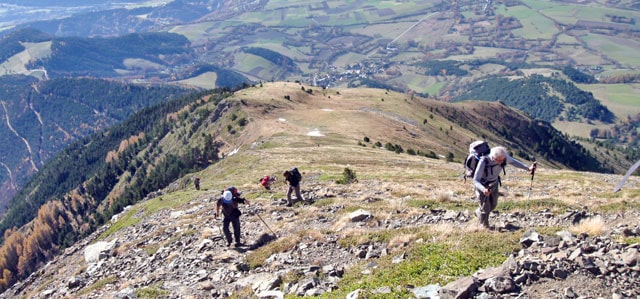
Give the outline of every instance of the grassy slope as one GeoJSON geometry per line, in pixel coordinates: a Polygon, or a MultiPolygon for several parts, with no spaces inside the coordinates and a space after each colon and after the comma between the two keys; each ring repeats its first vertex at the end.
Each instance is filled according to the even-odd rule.
{"type": "MultiPolygon", "coordinates": [[[[451,123],[436,113],[433,119],[429,118],[430,108],[438,108],[442,111],[449,107],[468,105],[473,107],[473,103],[468,103],[452,105],[435,101],[413,100],[407,95],[373,89],[342,89],[314,90],[312,95],[302,90],[298,83],[266,83],[263,87],[254,87],[239,91],[232,99],[243,102],[231,112],[248,119],[250,123],[232,136],[225,129],[226,123],[217,124],[219,137],[226,142],[223,153],[233,153],[219,164],[204,171],[202,185],[215,184],[210,188],[220,188],[231,182],[246,188],[254,188],[258,178],[265,174],[277,174],[293,165],[323,180],[331,181],[339,178],[345,167],[354,168],[360,178],[388,179],[395,180],[399,177],[412,177],[415,182],[425,183],[425,178],[436,178],[442,182],[451,184],[460,181],[461,166],[459,162],[448,163],[443,159],[431,159],[405,154],[397,154],[382,148],[373,147],[374,142],[398,144],[406,150],[410,148],[428,153],[431,149],[439,155],[446,155],[449,150],[457,157],[463,156],[469,141],[479,137],[451,123]],[[229,179],[216,180],[228,164],[236,168],[229,179]],[[325,136],[311,136],[313,131],[325,136]],[[284,95],[290,95],[291,101],[284,99],[284,95]],[[369,144],[363,141],[364,137],[370,138],[369,144]],[[422,124],[424,119],[428,120],[428,124],[422,124]],[[453,127],[449,134],[444,132],[453,127]]],[[[579,185],[587,186],[591,183],[601,186],[603,191],[613,189],[615,178],[610,189],[603,185],[600,177],[604,175],[566,171],[567,175],[583,177],[579,185]]],[[[511,173],[525,180],[521,186],[528,187],[527,174],[512,168],[511,173]]],[[[443,189],[455,188],[454,193],[466,193],[469,186],[448,186],[443,189]]],[[[554,172],[557,177],[564,177],[565,171],[554,172]]],[[[489,131],[483,132],[492,138],[500,139],[489,131]]],[[[545,162],[540,160],[542,174],[544,169],[545,162]]],[[[437,194],[429,193],[431,198],[437,194]]]]}

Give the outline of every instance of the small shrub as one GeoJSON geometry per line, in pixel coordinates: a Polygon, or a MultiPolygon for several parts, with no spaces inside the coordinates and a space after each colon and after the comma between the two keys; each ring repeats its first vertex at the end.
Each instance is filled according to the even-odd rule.
{"type": "Polygon", "coordinates": [[[392,144],[388,142],[387,142],[384,147],[386,147],[384,148],[390,151],[395,151],[395,146],[392,144]]]}
{"type": "Polygon", "coordinates": [[[404,152],[404,150],[401,146],[396,144],[394,148],[394,151],[399,154],[404,152]]]}
{"type": "Polygon", "coordinates": [[[449,162],[453,162],[454,158],[454,154],[450,152],[449,152],[446,157],[446,161],[449,162]]]}
{"type": "Polygon", "coordinates": [[[348,168],[345,168],[342,175],[344,176],[340,179],[336,181],[336,183],[341,184],[350,184],[356,182],[357,182],[356,172],[348,168]]]}

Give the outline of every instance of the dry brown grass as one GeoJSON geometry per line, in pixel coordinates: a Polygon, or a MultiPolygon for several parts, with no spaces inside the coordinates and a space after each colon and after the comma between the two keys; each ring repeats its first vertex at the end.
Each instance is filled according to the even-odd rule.
{"type": "Polygon", "coordinates": [[[325,235],[321,232],[317,230],[309,230],[304,232],[303,237],[304,237],[306,241],[313,241],[324,242],[327,240],[326,239],[325,235]]]}
{"type": "Polygon", "coordinates": [[[437,201],[440,202],[444,203],[445,202],[450,202],[452,199],[452,194],[448,192],[442,192],[437,195],[437,201]]]}
{"type": "Polygon", "coordinates": [[[120,256],[131,250],[134,246],[133,243],[123,243],[118,246],[117,246],[115,250],[115,254],[118,256],[120,256]]]}
{"type": "Polygon", "coordinates": [[[608,227],[600,215],[593,217],[589,218],[582,221],[580,223],[569,228],[569,232],[570,231],[576,234],[580,234],[585,233],[591,236],[599,236],[603,234],[607,231],[608,227]]]}
{"type": "Polygon", "coordinates": [[[210,227],[204,227],[201,231],[199,241],[201,241],[205,239],[209,239],[213,236],[219,235],[220,233],[219,231],[214,229],[210,227]]]}
{"type": "Polygon", "coordinates": [[[415,241],[418,238],[416,234],[399,234],[401,235],[394,236],[389,242],[387,247],[393,252],[394,251],[405,248],[411,243],[415,241]]]}

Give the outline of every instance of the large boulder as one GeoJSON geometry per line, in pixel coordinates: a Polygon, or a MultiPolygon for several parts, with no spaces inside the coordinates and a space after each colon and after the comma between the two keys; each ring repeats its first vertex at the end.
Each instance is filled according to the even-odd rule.
{"type": "Polygon", "coordinates": [[[100,241],[93,244],[87,246],[84,251],[84,257],[86,262],[90,264],[91,263],[95,263],[103,259],[105,259],[112,255],[117,243],[117,239],[115,239],[110,242],[100,241]]]}

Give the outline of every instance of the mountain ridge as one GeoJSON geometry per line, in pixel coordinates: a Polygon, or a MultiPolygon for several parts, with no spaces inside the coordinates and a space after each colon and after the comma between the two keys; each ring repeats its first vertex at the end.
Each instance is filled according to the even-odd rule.
{"type": "MultiPolygon", "coordinates": [[[[225,261],[234,261],[238,267],[259,270],[270,255],[288,254],[300,244],[324,248],[325,244],[340,244],[339,254],[354,257],[359,248],[377,247],[389,241],[389,251],[397,246],[410,257],[418,253],[413,250],[445,236],[423,239],[420,230],[444,230],[444,235],[477,236],[500,245],[492,258],[503,260],[510,245],[498,241],[517,239],[523,228],[498,232],[483,232],[473,228],[472,210],[477,205],[471,200],[472,188],[461,179],[462,165],[456,161],[446,161],[447,152],[466,152],[466,142],[438,144],[444,140],[474,140],[477,136],[446,118],[454,109],[479,117],[488,111],[499,111],[514,118],[531,121],[523,114],[498,103],[472,103],[450,104],[377,89],[320,89],[299,83],[277,82],[241,89],[225,96],[207,94],[175,106],[161,115],[175,124],[155,141],[136,150],[136,140],[123,135],[127,141],[111,149],[124,170],[96,211],[113,211],[88,239],[77,239],[62,256],[59,251],[52,268],[44,268],[5,295],[31,296],[48,294],[57,297],[111,296],[130,287],[141,292],[146,288],[160,292],[156,297],[184,295],[215,290],[220,297],[229,294],[220,287],[195,283],[193,275],[178,279],[177,273],[203,272],[201,281],[227,281],[212,274],[229,268],[225,261]],[[148,169],[147,176],[160,167],[161,155],[187,154],[204,144],[217,143],[221,160],[165,182],[165,187],[154,189],[136,202],[121,202],[118,198],[137,191],[135,180],[142,178],[141,168],[148,169]],[[244,209],[245,239],[250,248],[225,250],[219,241],[218,224],[213,217],[214,202],[222,189],[234,185],[253,203],[244,209]],[[110,257],[141,267],[135,260],[174,265],[177,271],[153,276],[147,272],[128,285],[112,275],[107,264],[93,264],[82,260],[82,250],[95,241],[111,242],[118,240],[110,257]],[[303,171],[303,195],[316,202],[309,206],[298,204],[293,208],[284,207],[285,186],[281,178],[271,192],[264,191],[257,180],[266,174],[278,176],[292,165],[303,171]],[[360,208],[373,212],[373,221],[360,224],[348,220],[347,216],[360,208]],[[268,231],[255,216],[263,214],[267,225],[281,237],[261,243],[260,233],[268,231]],[[343,170],[349,168],[357,175],[358,182],[350,185],[336,184],[343,170]],[[447,219],[440,214],[443,210],[461,213],[457,221],[436,224],[427,219],[447,219]],[[409,149],[432,150],[446,158],[431,158],[409,153],[409,149]],[[201,190],[193,188],[194,176],[200,177],[201,190]],[[417,225],[416,231],[403,231],[402,226],[417,225]],[[198,270],[189,270],[176,265],[204,267],[198,270]],[[456,233],[444,229],[451,225],[460,230],[456,233]],[[402,236],[405,240],[389,238],[387,234],[402,236]],[[434,127],[426,132],[418,128],[429,125],[434,127]],[[378,141],[394,147],[375,146],[378,141]],[[61,268],[72,271],[55,274],[61,268]],[[142,159],[148,153],[154,159],[142,159]],[[429,118],[430,106],[434,116],[429,118]]],[[[492,218],[498,228],[508,218],[536,213],[530,224],[538,230],[552,229],[554,219],[568,211],[588,210],[588,217],[626,210],[631,220],[638,211],[638,180],[634,177],[620,194],[611,191],[621,176],[554,169],[553,163],[540,159],[535,182],[527,172],[509,168],[504,178],[500,212],[492,218]]],[[[56,206],[63,220],[69,208],[91,211],[91,188],[86,184],[66,196],[60,203],[51,202],[37,213],[42,217],[23,229],[24,234],[39,227],[54,227],[47,216],[56,206]]],[[[326,265],[327,260],[313,254],[317,261],[306,261],[300,266],[326,265]]],[[[496,144],[510,146],[484,128],[483,133],[496,144]]],[[[495,261],[483,260],[480,267],[495,265],[495,261]]],[[[351,266],[340,270],[356,275],[351,266]]],[[[8,236],[15,239],[20,232],[12,231],[8,236]]],[[[128,278],[134,273],[119,269],[128,278]]],[[[0,254],[7,253],[6,240],[0,254]]],[[[376,259],[385,270],[386,262],[376,259]]],[[[166,163],[168,171],[175,168],[166,163]]],[[[338,288],[339,295],[347,290],[338,288]]]]}

